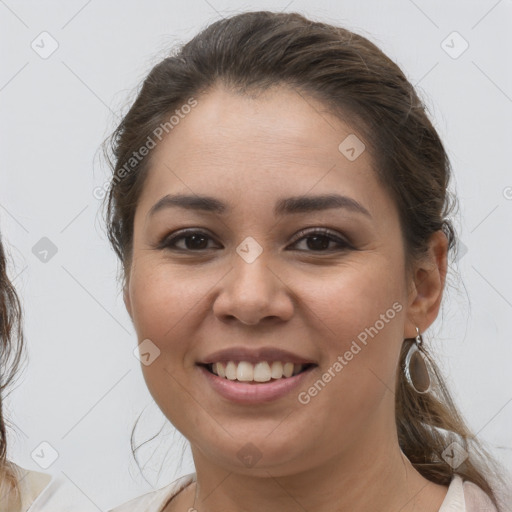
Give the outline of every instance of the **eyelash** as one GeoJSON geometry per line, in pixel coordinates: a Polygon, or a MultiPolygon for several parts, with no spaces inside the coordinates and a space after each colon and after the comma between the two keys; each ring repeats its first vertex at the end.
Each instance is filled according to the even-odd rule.
{"type": "MultiPolygon", "coordinates": [[[[198,235],[212,239],[208,234],[199,230],[191,229],[187,229],[171,236],[167,235],[159,242],[156,248],[159,249],[166,249],[181,252],[198,253],[207,251],[209,249],[201,249],[197,250],[189,249],[176,248],[175,245],[178,240],[185,239],[194,235],[198,235]]],[[[354,248],[347,241],[336,235],[336,233],[324,228],[313,228],[315,229],[302,230],[295,236],[292,244],[295,244],[300,241],[307,238],[320,235],[320,236],[328,238],[342,246],[337,250],[342,251],[354,248]]],[[[326,253],[336,251],[336,249],[327,249],[323,250],[306,250],[300,252],[326,253]]]]}

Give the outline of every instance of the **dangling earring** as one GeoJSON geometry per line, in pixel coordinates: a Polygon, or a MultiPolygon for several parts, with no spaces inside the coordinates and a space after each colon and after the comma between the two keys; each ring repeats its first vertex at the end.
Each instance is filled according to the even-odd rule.
{"type": "Polygon", "coordinates": [[[431,380],[425,355],[420,350],[423,340],[418,327],[416,327],[417,335],[414,342],[409,349],[405,361],[404,373],[408,382],[414,389],[417,393],[424,394],[429,392],[431,388],[431,380]]]}

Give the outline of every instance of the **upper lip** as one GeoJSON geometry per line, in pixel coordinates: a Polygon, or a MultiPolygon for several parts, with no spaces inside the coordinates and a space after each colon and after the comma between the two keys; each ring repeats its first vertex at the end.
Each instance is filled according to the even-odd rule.
{"type": "Polygon", "coordinates": [[[252,363],[256,363],[262,361],[272,361],[291,362],[295,364],[317,364],[310,359],[285,350],[272,347],[262,347],[257,349],[240,346],[238,347],[231,347],[227,349],[219,350],[210,354],[197,364],[208,364],[225,361],[246,361],[252,363]]]}

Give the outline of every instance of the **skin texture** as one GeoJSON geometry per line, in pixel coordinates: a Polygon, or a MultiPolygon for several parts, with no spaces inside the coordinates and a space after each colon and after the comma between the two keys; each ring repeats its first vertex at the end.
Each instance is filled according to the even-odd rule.
{"type": "Polygon", "coordinates": [[[219,86],[198,98],[198,104],[153,151],[150,170],[135,214],[133,253],[124,299],[140,341],[148,338],[162,351],[152,364],[142,367],[148,388],[164,414],[191,443],[198,480],[169,503],[165,510],[234,511],[297,510],[333,511],[437,511],[448,489],[423,479],[399,450],[394,417],[394,386],[402,341],[426,330],[437,317],[445,279],[447,238],[440,232],[432,236],[429,255],[406,276],[404,248],[396,205],[376,177],[368,150],[351,162],[338,149],[338,144],[355,131],[333,115],[323,105],[286,87],[276,87],[256,97],[240,96],[219,86]],[[296,391],[271,403],[248,406],[234,404],[218,395],[206,382],[195,363],[215,351],[237,345],[252,347],[272,346],[291,351],[318,363],[300,390],[306,390],[347,350],[362,331],[375,323],[396,301],[403,307],[308,404],[299,403],[296,391]],[[274,202],[283,197],[337,193],[353,198],[368,210],[371,217],[344,208],[273,216],[274,202]],[[147,213],[164,195],[178,193],[211,195],[226,203],[231,210],[221,214],[176,208],[164,208],[152,216],[147,213]],[[175,243],[182,251],[158,247],[162,238],[185,228],[194,228],[208,236],[199,248],[182,238],[175,243]],[[306,228],[313,234],[317,228],[327,228],[350,245],[341,247],[334,238],[324,250],[296,233],[306,228]],[[250,235],[262,246],[263,253],[250,265],[236,253],[237,246],[250,235]],[[250,440],[262,456],[254,467],[246,467],[236,454],[250,440]]]}

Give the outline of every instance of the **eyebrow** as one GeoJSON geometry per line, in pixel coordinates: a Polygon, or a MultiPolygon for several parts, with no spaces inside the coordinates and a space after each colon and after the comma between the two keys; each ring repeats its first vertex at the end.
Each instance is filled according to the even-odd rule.
{"type": "MultiPolygon", "coordinates": [[[[356,213],[360,213],[371,218],[372,217],[368,210],[357,201],[350,197],[337,194],[325,194],[327,195],[307,196],[299,196],[279,199],[274,208],[274,216],[281,216],[287,214],[297,214],[336,208],[341,208],[349,210],[356,213]]],[[[179,195],[167,195],[163,197],[156,203],[152,207],[148,213],[149,217],[164,209],[177,207],[189,210],[194,210],[207,212],[217,214],[222,214],[232,211],[230,207],[221,201],[211,196],[189,195],[177,194],[179,195]]]]}

